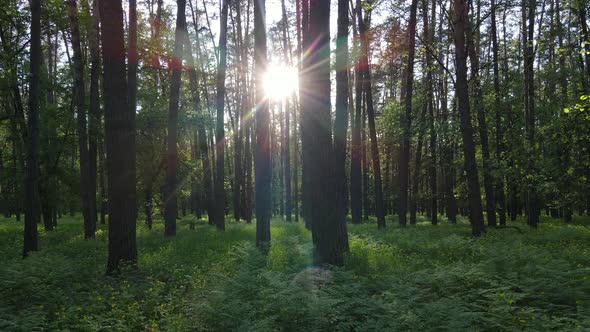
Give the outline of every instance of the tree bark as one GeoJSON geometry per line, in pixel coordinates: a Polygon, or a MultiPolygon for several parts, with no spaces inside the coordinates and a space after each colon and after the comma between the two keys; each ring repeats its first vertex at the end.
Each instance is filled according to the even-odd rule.
{"type": "Polygon", "coordinates": [[[122,5],[120,0],[101,0],[99,3],[101,15],[104,83],[104,96],[108,183],[109,211],[109,247],[107,272],[111,273],[117,271],[122,262],[133,263],[137,262],[136,233],[136,181],[135,158],[136,149],[135,142],[135,113],[131,111],[127,100],[128,96],[125,66],[125,58],[122,5]]]}
{"type": "Polygon", "coordinates": [[[90,208],[94,222],[96,225],[98,211],[97,196],[97,156],[99,140],[99,133],[101,126],[100,99],[99,87],[100,67],[99,30],[99,17],[98,0],[94,0],[91,17],[91,28],[89,34],[91,66],[90,77],[90,96],[89,119],[89,182],[90,208]]]}
{"type": "MultiPolygon", "coordinates": [[[[437,172],[436,168],[437,158],[437,134],[435,128],[434,92],[433,81],[432,54],[431,51],[426,51],[425,57],[426,73],[427,105],[429,117],[429,131],[430,163],[428,171],[429,175],[430,193],[430,200],[431,222],[434,226],[438,224],[438,205],[437,182],[437,172]]],[[[436,2],[434,0],[431,7],[431,24],[429,24],[427,15],[428,7],[428,0],[423,0],[423,6],[424,34],[426,43],[428,48],[432,48],[434,41],[435,9],[436,2]]]]}
{"type": "MultiPolygon", "coordinates": [[[[528,7],[527,0],[522,0],[522,32],[523,52],[525,103],[525,130],[528,143],[527,152],[527,173],[533,173],[536,171],[535,160],[536,156],[535,121],[535,106],[534,83],[534,45],[533,41],[534,23],[536,4],[535,0],[528,0],[528,7]],[[527,17],[529,21],[527,27],[527,17]]],[[[527,176],[525,180],[526,190],[526,210],[527,224],[532,227],[537,227],[539,220],[539,205],[535,181],[532,180],[533,176],[527,176]]]]}
{"type": "Polygon", "coordinates": [[[31,28],[30,51],[29,102],[29,110],[27,128],[27,157],[25,181],[25,217],[24,228],[23,257],[29,256],[31,252],[38,250],[37,228],[37,224],[40,220],[40,204],[38,187],[39,169],[39,101],[41,96],[40,87],[41,47],[41,29],[40,25],[41,7],[41,0],[31,0],[31,28]]]}
{"type": "MultiPolygon", "coordinates": [[[[501,115],[503,110],[502,97],[500,86],[499,70],[497,30],[496,26],[497,22],[496,17],[496,5],[495,0],[491,0],[491,26],[492,48],[493,77],[494,93],[495,124],[496,132],[495,141],[496,139],[496,148],[495,152],[496,164],[499,166],[502,155],[504,149],[503,136],[502,119],[501,115]]],[[[503,175],[495,177],[496,187],[495,194],[498,211],[500,225],[506,225],[506,206],[503,175]]]]}
{"type": "Polygon", "coordinates": [[[416,24],[417,8],[417,0],[412,0],[410,10],[408,41],[408,57],[405,71],[406,75],[405,79],[404,110],[401,121],[402,125],[402,141],[400,161],[399,179],[400,189],[399,209],[398,213],[399,217],[399,224],[404,227],[407,223],[408,191],[410,152],[410,148],[412,109],[413,86],[415,47],[416,24]]]}
{"type": "MultiPolygon", "coordinates": [[[[348,77],[348,39],[349,11],[348,0],[338,0],[337,36],[336,41],[336,116],[334,126],[334,174],[337,184],[335,195],[337,202],[336,208],[337,220],[346,228],[346,208],[345,204],[347,195],[346,188],[346,147],[347,139],[349,86],[348,77]]],[[[346,234],[346,229],[340,231],[346,234]]]]}
{"type": "Polygon", "coordinates": [[[266,0],[256,0],[254,3],[254,24],[255,46],[254,56],[255,58],[255,78],[256,112],[255,118],[256,124],[255,168],[256,202],[256,246],[266,252],[270,243],[271,191],[271,175],[270,126],[270,120],[269,103],[264,94],[263,85],[264,75],[266,71],[267,61],[266,13],[266,0]]]}
{"type": "Polygon", "coordinates": [[[483,222],[483,216],[481,202],[480,190],[477,167],[475,157],[475,146],[471,121],[469,98],[469,94],[467,82],[467,57],[465,41],[466,25],[465,18],[468,12],[468,8],[465,4],[465,0],[454,0],[454,17],[453,17],[455,41],[456,69],[456,92],[458,100],[458,109],[460,116],[460,127],[463,140],[464,160],[464,166],[467,178],[468,190],[469,212],[469,218],[472,228],[472,235],[477,238],[485,233],[485,226],[483,222]]]}
{"type": "Polygon", "coordinates": [[[229,0],[223,0],[220,21],[219,54],[219,59],[217,71],[216,82],[217,89],[216,104],[217,111],[216,118],[216,162],[215,185],[215,224],[218,230],[225,230],[225,200],[224,177],[225,139],[224,123],[225,89],[225,82],[227,62],[227,23],[229,0]]]}
{"type": "MultiPolygon", "coordinates": [[[[290,117],[291,113],[289,99],[291,98],[287,98],[284,100],[285,106],[285,121],[284,146],[283,150],[284,158],[285,205],[286,222],[292,222],[292,199],[291,176],[291,153],[290,146],[291,142],[290,123],[290,117]]],[[[283,25],[282,31],[283,43],[283,56],[285,63],[291,63],[290,50],[290,44],[287,33],[288,22],[286,9],[285,0],[281,0],[281,4],[283,25]]]]}
{"type": "Polygon", "coordinates": [[[84,77],[84,67],[80,42],[80,33],[78,16],[76,0],[68,0],[68,11],[72,32],[72,41],[74,73],[74,87],[76,98],[78,141],[80,164],[80,191],[82,198],[82,209],[84,221],[84,239],[93,239],[96,229],[96,222],[95,218],[96,214],[92,209],[90,187],[90,170],[86,116],[86,99],[84,77]]]}
{"type": "MultiPolygon", "coordinates": [[[[355,113],[352,121],[351,163],[350,175],[351,189],[351,212],[352,218],[351,222],[354,224],[360,224],[362,221],[362,167],[361,163],[362,157],[361,135],[362,109],[362,87],[361,83],[363,74],[360,69],[360,57],[355,63],[354,67],[355,79],[355,106],[354,104],[355,113]]],[[[358,35],[353,23],[354,41],[354,47],[353,51],[356,55],[358,48],[358,35]]]]}
{"type": "Polygon", "coordinates": [[[178,159],[177,141],[178,139],[178,123],[179,101],[182,67],[182,59],[184,39],[184,35],[186,32],[186,21],[185,14],[186,0],[177,0],[177,12],[173,58],[170,62],[172,73],[170,81],[170,95],[168,119],[167,158],[166,181],[165,216],[165,227],[164,232],[166,236],[176,236],[176,220],[178,216],[178,202],[177,181],[178,159]]]}
{"type": "Polygon", "coordinates": [[[312,238],[314,245],[314,263],[318,265],[329,264],[341,266],[344,262],[344,253],[347,247],[347,236],[341,222],[337,218],[336,209],[338,205],[331,196],[337,188],[333,170],[333,151],[330,112],[330,67],[329,56],[330,45],[329,28],[330,6],[329,2],[323,1],[310,1],[308,40],[316,41],[309,49],[309,55],[303,66],[305,91],[308,95],[306,104],[302,111],[302,125],[306,128],[303,135],[307,135],[303,148],[310,152],[306,157],[311,157],[308,161],[310,182],[312,186],[310,203],[312,238]]]}
{"type": "Polygon", "coordinates": [[[466,36],[467,50],[471,64],[471,80],[473,87],[473,106],[474,110],[477,114],[478,126],[482,151],[482,161],[483,171],[484,191],[486,198],[486,209],[488,226],[496,227],[495,199],[490,156],[490,151],[488,137],[488,133],[480,79],[479,52],[478,54],[479,45],[476,45],[477,39],[473,31],[473,25],[467,12],[465,12],[466,36]]]}

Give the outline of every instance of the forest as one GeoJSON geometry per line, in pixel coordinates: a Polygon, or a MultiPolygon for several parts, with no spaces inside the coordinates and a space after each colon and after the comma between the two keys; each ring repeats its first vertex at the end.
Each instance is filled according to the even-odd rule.
{"type": "Polygon", "coordinates": [[[586,0],[4,0],[0,1],[0,331],[590,331],[590,4],[586,0]]]}

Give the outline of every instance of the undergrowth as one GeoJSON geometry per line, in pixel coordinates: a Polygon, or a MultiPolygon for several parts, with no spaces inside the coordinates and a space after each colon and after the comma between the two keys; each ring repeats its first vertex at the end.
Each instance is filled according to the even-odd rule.
{"type": "Polygon", "coordinates": [[[436,331],[477,330],[481,331],[544,330],[579,331],[590,329],[590,230],[586,225],[567,225],[557,222],[544,222],[536,231],[516,222],[523,233],[510,229],[490,229],[483,239],[472,240],[468,224],[441,224],[435,227],[424,222],[402,229],[391,223],[385,231],[378,231],[375,224],[349,225],[350,251],[342,268],[318,268],[312,266],[311,235],[301,224],[290,224],[276,220],[272,223],[272,246],[266,257],[254,247],[255,225],[229,224],[225,232],[220,232],[200,221],[194,231],[188,229],[187,220],[183,220],[176,239],[165,238],[159,222],[151,232],[141,224],[138,228],[139,269],[126,269],[117,277],[105,277],[107,234],[105,226],[99,227],[95,241],[83,241],[80,218],[61,219],[58,231],[48,233],[40,232],[41,251],[26,259],[20,258],[22,225],[12,220],[0,219],[0,331],[65,330],[102,331],[192,331],[196,330],[229,331],[393,331],[397,330],[436,331]]]}

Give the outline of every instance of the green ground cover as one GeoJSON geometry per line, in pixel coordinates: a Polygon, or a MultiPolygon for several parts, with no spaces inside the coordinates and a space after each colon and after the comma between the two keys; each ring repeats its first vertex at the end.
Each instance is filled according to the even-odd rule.
{"type": "Polygon", "coordinates": [[[536,231],[514,222],[523,232],[512,229],[491,229],[483,239],[473,240],[467,224],[430,226],[426,221],[401,230],[392,218],[386,231],[378,231],[375,224],[349,225],[350,253],[343,268],[320,269],[311,267],[311,235],[301,224],[290,224],[276,220],[272,223],[272,246],[266,258],[254,248],[255,226],[229,223],[226,232],[219,232],[200,220],[193,231],[189,230],[190,217],[181,221],[177,238],[165,238],[159,222],[151,232],[143,225],[138,224],[139,269],[127,268],[117,277],[105,276],[107,228],[100,226],[95,241],[83,241],[80,217],[63,217],[56,232],[46,233],[40,229],[40,251],[27,259],[21,259],[22,224],[0,218],[0,331],[64,330],[97,331],[186,331],[201,330],[224,331],[362,331],[391,331],[396,330],[437,331],[478,330],[482,331],[543,330],[579,331],[590,329],[590,231],[588,221],[578,217],[574,226],[546,219],[536,231]]]}

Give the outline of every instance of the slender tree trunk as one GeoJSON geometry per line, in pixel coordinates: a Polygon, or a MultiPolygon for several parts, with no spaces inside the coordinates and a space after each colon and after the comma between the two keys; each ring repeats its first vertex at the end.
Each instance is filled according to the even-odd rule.
{"type": "MultiPolygon", "coordinates": [[[[334,126],[334,175],[337,182],[337,189],[335,193],[337,202],[336,208],[337,216],[337,220],[346,228],[346,212],[345,199],[347,195],[346,188],[346,149],[348,117],[348,93],[349,89],[348,74],[348,39],[349,11],[348,0],[338,0],[338,27],[336,43],[336,116],[334,126]]],[[[346,233],[346,229],[340,231],[346,233]]]]}
{"type": "Polygon", "coordinates": [[[74,86],[76,97],[77,120],[78,140],[80,160],[80,190],[82,198],[82,209],[84,221],[84,238],[89,239],[94,238],[96,227],[96,220],[92,217],[97,215],[91,210],[90,187],[90,170],[87,129],[86,120],[86,99],[84,77],[84,68],[82,52],[80,44],[80,33],[76,0],[68,0],[68,12],[70,20],[72,32],[72,43],[74,71],[74,86]]]}
{"type": "MultiPolygon", "coordinates": [[[[293,119],[293,147],[294,151],[293,170],[293,177],[294,189],[293,202],[295,217],[295,222],[299,222],[300,209],[299,206],[299,168],[299,143],[297,125],[297,111],[300,110],[300,103],[298,103],[297,97],[294,98],[293,119]]],[[[301,32],[301,0],[295,0],[296,8],[296,20],[297,54],[299,60],[301,60],[303,52],[303,48],[301,32]]],[[[298,61],[299,65],[298,74],[301,70],[301,61],[298,61]]]]}
{"type": "MultiPolygon", "coordinates": [[[[290,123],[290,108],[289,97],[284,100],[285,106],[285,122],[284,145],[283,151],[284,155],[284,160],[285,168],[284,166],[285,196],[285,205],[286,221],[291,223],[292,217],[292,199],[291,176],[291,155],[290,146],[291,142],[290,123]]],[[[287,29],[288,23],[285,0],[281,0],[281,4],[283,25],[282,31],[283,43],[283,55],[285,63],[291,63],[289,54],[290,50],[290,43],[288,42],[287,29]]]]}
{"type": "MultiPolygon", "coordinates": [[[[362,72],[360,69],[360,58],[355,61],[354,69],[355,77],[355,106],[354,104],[355,114],[352,121],[351,164],[350,175],[351,181],[351,206],[352,224],[360,224],[362,221],[362,169],[361,162],[362,158],[361,133],[362,111],[361,107],[362,103],[362,72]]],[[[357,54],[358,36],[353,23],[354,39],[354,46],[353,53],[357,54]]]]}
{"type": "MultiPolygon", "coordinates": [[[[503,138],[502,117],[501,115],[503,110],[502,99],[502,94],[500,88],[500,84],[498,58],[498,49],[497,30],[496,26],[497,22],[496,17],[496,5],[495,0],[491,0],[491,26],[492,48],[493,77],[494,91],[495,126],[496,130],[496,147],[495,154],[497,166],[502,158],[504,148],[503,138]]],[[[499,176],[496,176],[496,194],[495,194],[499,217],[499,221],[500,225],[506,225],[506,206],[503,176],[499,176]]]]}
{"type": "Polygon", "coordinates": [[[99,175],[100,191],[99,189],[100,205],[100,222],[102,225],[106,224],[107,204],[107,192],[104,173],[105,173],[105,166],[106,168],[104,157],[104,139],[100,139],[98,145],[98,163],[99,167],[98,171],[99,175]]]}
{"type": "Polygon", "coordinates": [[[309,161],[311,158],[309,150],[303,147],[311,144],[306,141],[308,138],[307,129],[304,125],[304,118],[303,114],[305,109],[308,108],[308,95],[306,92],[307,87],[304,80],[305,78],[304,65],[307,60],[306,53],[308,52],[312,42],[309,32],[310,0],[302,0],[301,12],[301,33],[302,47],[300,63],[299,84],[300,108],[300,124],[302,151],[302,208],[303,216],[306,228],[311,229],[311,223],[313,218],[311,214],[311,194],[312,186],[310,174],[310,168],[309,161]]]}
{"type": "Polygon", "coordinates": [[[178,216],[178,202],[177,181],[178,159],[177,141],[178,139],[178,123],[179,101],[181,79],[184,36],[186,32],[186,20],[185,16],[186,0],[177,0],[177,11],[175,35],[174,50],[174,54],[170,64],[172,70],[172,74],[170,80],[170,95],[168,119],[167,158],[166,185],[167,190],[165,201],[165,228],[164,232],[166,236],[176,236],[176,220],[178,216]]]}
{"type": "MultiPolygon", "coordinates": [[[[187,50],[189,71],[189,77],[192,96],[197,113],[197,133],[198,137],[199,151],[203,169],[203,182],[205,201],[205,206],[208,216],[208,221],[211,226],[214,219],[213,194],[212,174],[208,141],[207,131],[205,123],[207,116],[207,111],[201,107],[200,97],[198,90],[199,81],[197,77],[197,73],[192,56],[192,50],[189,38],[186,39],[187,50]]],[[[191,1],[189,0],[189,6],[192,12],[196,38],[197,54],[197,63],[201,63],[202,56],[200,51],[201,47],[197,23],[191,1]]],[[[208,101],[207,91],[205,91],[205,96],[208,101]]]]}
{"type": "MultiPolygon", "coordinates": [[[[535,162],[536,155],[535,122],[535,107],[534,84],[534,48],[533,41],[534,23],[536,4],[535,0],[528,0],[528,7],[527,0],[523,0],[522,4],[523,20],[522,34],[524,66],[525,110],[525,130],[528,143],[527,170],[534,173],[536,171],[535,162]],[[529,22],[527,27],[527,8],[528,10],[528,18],[529,22]]],[[[534,181],[529,179],[533,177],[526,176],[526,198],[527,224],[532,227],[537,227],[539,220],[539,203],[534,181]]]]}
{"type": "Polygon", "coordinates": [[[458,101],[458,109],[460,116],[460,126],[463,140],[464,160],[464,165],[467,177],[469,208],[470,213],[469,217],[472,227],[472,235],[478,237],[485,233],[485,226],[483,222],[479,181],[477,167],[475,157],[475,146],[471,121],[467,80],[467,57],[465,41],[466,26],[465,17],[467,17],[468,9],[464,0],[454,0],[454,15],[453,19],[454,23],[456,66],[456,86],[458,101]]]}
{"type": "Polygon", "coordinates": [[[225,84],[227,61],[227,21],[229,6],[229,0],[223,0],[220,21],[219,52],[219,59],[216,80],[217,89],[216,104],[217,111],[216,118],[216,162],[215,185],[215,223],[218,230],[225,230],[225,200],[224,177],[225,141],[224,120],[225,92],[225,84]]]}
{"type": "MultiPolygon", "coordinates": [[[[429,176],[429,181],[431,193],[430,198],[431,221],[433,225],[437,225],[438,221],[438,206],[437,183],[437,172],[436,168],[437,156],[437,135],[435,127],[434,93],[433,80],[432,53],[428,50],[425,55],[426,74],[427,103],[429,118],[430,155],[429,176]]],[[[429,47],[433,47],[434,39],[434,27],[436,22],[435,13],[436,15],[435,6],[436,2],[434,0],[431,7],[431,24],[429,25],[427,14],[428,6],[427,0],[423,0],[423,7],[424,31],[425,39],[429,47]]]]}
{"type": "Polygon", "coordinates": [[[362,18],[362,13],[359,6],[357,14],[362,53],[361,54],[361,65],[363,72],[363,89],[365,94],[370,138],[371,143],[372,161],[374,181],[375,199],[375,210],[377,217],[378,228],[385,228],[385,216],[383,206],[383,199],[381,171],[378,146],[375,123],[375,117],[373,103],[371,74],[369,60],[368,62],[369,44],[367,29],[362,18]]]}
{"type": "Polygon", "coordinates": [[[96,224],[98,208],[97,201],[97,157],[99,134],[101,124],[99,84],[100,69],[99,31],[99,19],[98,0],[94,0],[91,18],[91,28],[89,34],[91,66],[90,75],[90,96],[89,119],[89,183],[90,207],[92,218],[96,224]]]}
{"type": "Polygon", "coordinates": [[[41,0],[31,0],[31,28],[30,51],[29,101],[29,108],[27,134],[27,157],[25,183],[25,216],[23,250],[23,257],[27,257],[32,252],[38,250],[37,229],[37,224],[40,219],[40,204],[38,187],[39,169],[39,101],[41,96],[40,87],[41,47],[41,29],[40,25],[41,7],[41,0]]]}
{"type": "Polygon", "coordinates": [[[245,203],[244,212],[246,223],[250,224],[252,219],[252,199],[253,195],[252,172],[252,135],[251,124],[248,124],[245,131],[245,164],[246,168],[245,177],[245,203]]]}
{"type": "Polygon", "coordinates": [[[422,161],[422,153],[424,141],[425,129],[426,111],[427,113],[428,106],[425,104],[422,108],[422,110],[418,121],[419,129],[417,145],[415,153],[414,168],[413,180],[411,183],[411,193],[409,202],[410,212],[410,224],[415,226],[417,219],[417,202],[420,185],[422,161]]]}
{"type": "Polygon", "coordinates": [[[268,250],[270,243],[271,192],[271,176],[270,125],[270,120],[269,103],[264,94],[263,85],[263,80],[267,65],[266,10],[266,0],[256,0],[254,4],[255,68],[256,116],[255,114],[256,126],[255,170],[256,188],[256,245],[264,251],[268,250]]]}
{"type": "Polygon", "coordinates": [[[122,261],[133,263],[137,261],[136,235],[136,181],[135,158],[136,149],[135,142],[135,113],[131,111],[128,104],[127,85],[125,70],[125,58],[123,24],[123,13],[121,1],[117,0],[99,0],[102,31],[101,35],[103,51],[104,92],[105,118],[109,207],[109,248],[107,272],[117,271],[122,261]]]}
{"type": "Polygon", "coordinates": [[[410,10],[408,42],[408,54],[405,72],[406,73],[405,82],[404,110],[401,121],[402,125],[402,141],[400,161],[399,180],[400,186],[399,213],[399,224],[404,227],[407,223],[408,191],[410,153],[411,121],[413,89],[414,66],[415,50],[416,21],[417,11],[417,0],[412,0],[410,10]]]}
{"type": "MultiPolygon", "coordinates": [[[[362,193],[363,215],[365,222],[369,222],[369,216],[371,213],[371,207],[369,197],[369,166],[367,158],[367,149],[366,120],[367,116],[366,111],[366,94],[361,90],[361,98],[363,98],[362,114],[361,135],[361,143],[362,165],[362,193]]],[[[361,88],[362,90],[362,81],[361,83],[361,88]]]]}
{"type": "Polygon", "coordinates": [[[482,149],[482,160],[483,172],[484,190],[486,198],[486,209],[488,226],[496,227],[495,199],[493,187],[493,183],[488,136],[487,125],[485,115],[480,77],[479,55],[477,52],[479,47],[476,43],[476,37],[473,31],[473,24],[471,24],[469,15],[465,14],[466,36],[467,50],[471,64],[471,80],[474,92],[473,99],[473,106],[474,110],[477,114],[478,126],[480,138],[480,142],[482,149]]]}

